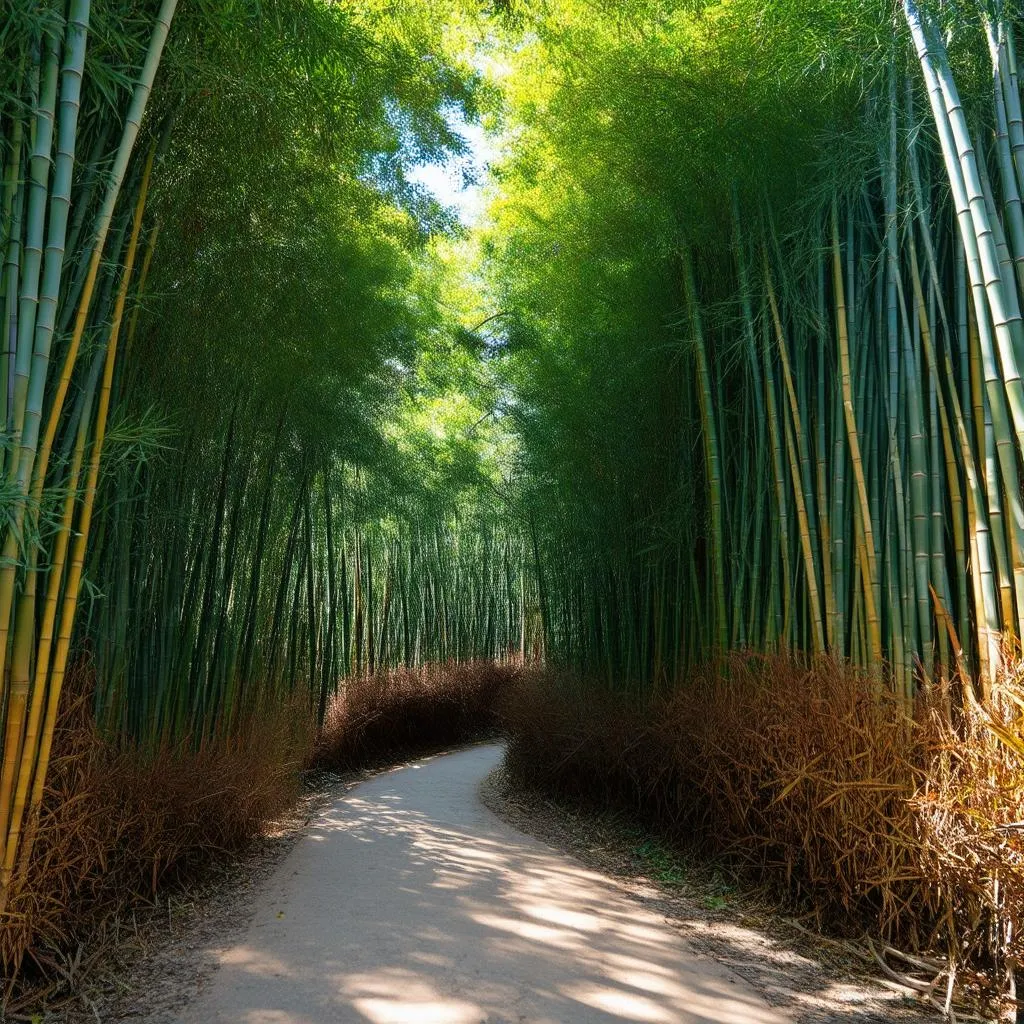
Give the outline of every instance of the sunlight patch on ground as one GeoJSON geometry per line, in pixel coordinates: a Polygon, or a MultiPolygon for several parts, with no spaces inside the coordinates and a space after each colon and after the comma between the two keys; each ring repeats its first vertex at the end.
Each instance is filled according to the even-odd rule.
{"type": "Polygon", "coordinates": [[[225,952],[221,960],[221,964],[254,974],[277,976],[287,976],[290,972],[290,968],[286,962],[264,950],[255,949],[250,946],[239,946],[225,952]]]}
{"type": "Polygon", "coordinates": [[[363,975],[348,978],[345,986],[354,1007],[374,1024],[408,1024],[413,1021],[419,1024],[478,1024],[487,1014],[476,1004],[444,997],[433,987],[411,972],[390,971],[377,975],[363,975]]]}
{"type": "Polygon", "coordinates": [[[528,915],[539,920],[563,927],[585,932],[596,932],[602,930],[603,926],[601,921],[596,915],[577,912],[558,905],[532,905],[527,903],[523,905],[522,910],[528,915]]]}
{"type": "Polygon", "coordinates": [[[625,1021],[645,1022],[643,1024],[672,1024],[677,1019],[660,1005],[648,998],[619,990],[594,988],[586,989],[567,990],[566,994],[580,1003],[598,1010],[615,1015],[625,1021]]]}

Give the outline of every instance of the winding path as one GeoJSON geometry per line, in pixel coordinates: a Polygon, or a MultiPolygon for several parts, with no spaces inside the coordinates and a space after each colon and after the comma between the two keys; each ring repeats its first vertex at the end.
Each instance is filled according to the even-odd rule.
{"type": "Polygon", "coordinates": [[[503,1021],[542,1024],[641,1022],[648,1024],[785,1024],[785,1020],[723,966],[693,954],[675,930],[619,890],[615,883],[513,829],[487,810],[477,797],[479,783],[501,758],[501,746],[489,745],[427,760],[377,776],[335,801],[311,827],[268,882],[247,933],[221,956],[218,970],[181,1019],[182,1024],[496,1024],[503,1021]]]}

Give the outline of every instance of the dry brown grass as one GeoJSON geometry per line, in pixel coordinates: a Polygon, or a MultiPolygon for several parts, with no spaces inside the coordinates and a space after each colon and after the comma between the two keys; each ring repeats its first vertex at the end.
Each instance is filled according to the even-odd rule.
{"type": "Polygon", "coordinates": [[[234,738],[199,744],[164,745],[155,750],[115,745],[98,734],[91,717],[89,693],[80,677],[65,701],[58,724],[44,801],[28,870],[18,879],[0,923],[0,969],[11,980],[22,970],[50,975],[70,946],[134,904],[151,900],[158,890],[192,875],[214,856],[239,849],[298,797],[300,767],[312,734],[303,712],[296,708],[264,709],[243,722],[234,738]]]}
{"type": "Polygon", "coordinates": [[[495,734],[499,727],[498,706],[500,696],[513,684],[521,670],[517,662],[476,661],[465,663],[439,663],[416,669],[398,669],[349,680],[343,692],[329,706],[324,729],[312,757],[312,765],[343,771],[387,763],[394,759],[495,734]]]}
{"type": "Polygon", "coordinates": [[[1020,674],[1008,673],[1000,686],[1000,699],[986,708],[971,704],[952,721],[939,699],[922,699],[913,719],[866,674],[825,659],[806,665],[783,656],[734,655],[697,673],[672,695],[638,706],[634,700],[550,674],[528,673],[506,702],[511,768],[522,780],[580,799],[629,806],[672,839],[706,855],[727,858],[815,919],[818,927],[847,936],[870,935],[910,953],[925,954],[937,964],[935,998],[943,1002],[947,965],[963,980],[1006,992],[1008,971],[1024,951],[1017,932],[1024,919],[1024,833],[1013,825],[1024,820],[1024,688],[1020,674]]]}

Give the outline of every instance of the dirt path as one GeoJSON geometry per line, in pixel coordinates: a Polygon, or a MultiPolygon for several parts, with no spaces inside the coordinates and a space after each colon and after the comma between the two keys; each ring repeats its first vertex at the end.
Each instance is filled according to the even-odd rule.
{"type": "Polygon", "coordinates": [[[501,746],[489,745],[425,761],[378,776],[335,801],[282,862],[258,896],[259,905],[244,937],[221,954],[217,971],[179,1019],[182,1024],[460,1024],[608,1022],[782,1024],[789,1018],[766,1005],[740,978],[716,962],[693,953],[663,918],[633,900],[613,882],[507,825],[483,806],[476,790],[501,757],[501,746]]]}

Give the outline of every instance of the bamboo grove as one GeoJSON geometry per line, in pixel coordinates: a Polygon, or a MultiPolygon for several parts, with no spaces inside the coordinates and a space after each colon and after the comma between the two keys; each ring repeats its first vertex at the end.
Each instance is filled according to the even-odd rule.
{"type": "Polygon", "coordinates": [[[479,2],[268,0],[0,0],[0,660],[0,915],[27,871],[62,695],[88,685],[96,724],[114,744],[202,746],[267,707],[299,701],[317,723],[348,676],[451,659],[548,659],[648,694],[728,648],[827,654],[868,667],[909,705],[918,689],[959,671],[985,693],[1024,639],[1024,138],[1021,12],[1012,0],[707,0],[479,2]],[[467,144],[453,125],[486,121],[499,142],[486,218],[469,230],[415,179],[415,168],[465,159],[467,144]]]}
{"type": "Polygon", "coordinates": [[[490,241],[496,294],[513,315],[502,358],[522,401],[517,413],[525,461],[535,481],[527,497],[541,522],[549,651],[618,683],[671,682],[718,649],[746,648],[827,653],[878,669],[909,702],[918,687],[962,667],[987,687],[1022,635],[1021,397],[1024,145],[1019,68],[1019,12],[1008,4],[918,5],[906,4],[717,4],[690,14],[671,4],[642,4],[633,16],[596,21],[569,4],[537,31],[532,60],[508,86],[523,142],[508,159],[490,241]],[[552,72],[541,96],[528,90],[540,65],[552,72]]]}
{"type": "Polygon", "coordinates": [[[102,577],[116,582],[109,597],[83,616],[83,631],[92,641],[98,685],[96,695],[98,719],[115,732],[143,737],[198,735],[230,725],[230,717],[269,701],[306,697],[320,722],[343,677],[451,661],[519,659],[531,654],[541,639],[536,597],[520,544],[484,525],[474,530],[443,522],[416,528],[354,520],[344,506],[358,497],[326,474],[301,478],[293,491],[283,489],[271,465],[264,465],[263,480],[246,483],[244,469],[226,467],[224,487],[214,494],[187,496],[188,515],[156,525],[150,512],[140,510],[102,555],[102,577]]]}
{"type": "Polygon", "coordinates": [[[444,111],[474,116],[480,76],[449,53],[427,5],[366,5],[351,11],[314,0],[199,4],[176,10],[175,0],[13,0],[0,6],[0,135],[3,341],[0,375],[3,444],[0,448],[0,640],[3,752],[0,774],[0,913],[24,881],[45,786],[57,714],[69,678],[93,679],[96,722],[116,742],[199,744],[274,701],[303,699],[319,717],[347,674],[440,659],[518,656],[537,641],[534,585],[524,574],[521,536],[500,530],[475,489],[501,474],[476,439],[488,430],[473,394],[451,392],[437,366],[472,380],[475,373],[461,326],[444,294],[435,240],[452,233],[451,216],[405,175],[409,166],[460,150],[444,111]],[[418,471],[427,451],[445,457],[429,481],[418,471]],[[426,430],[423,408],[442,410],[426,430]]]}

